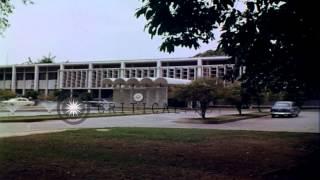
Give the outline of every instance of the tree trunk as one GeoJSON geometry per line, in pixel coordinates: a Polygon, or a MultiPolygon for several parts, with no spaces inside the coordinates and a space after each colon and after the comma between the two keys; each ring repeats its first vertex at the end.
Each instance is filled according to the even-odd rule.
{"type": "Polygon", "coordinates": [[[205,119],[206,118],[206,114],[205,110],[202,110],[201,115],[202,119],[205,119]]]}
{"type": "Polygon", "coordinates": [[[236,107],[238,111],[239,115],[242,115],[242,108],[241,104],[237,104],[239,105],[236,105],[236,107]]]}
{"type": "Polygon", "coordinates": [[[202,102],[202,104],[200,101],[201,115],[202,119],[205,119],[206,117],[207,103],[202,102]]]}
{"type": "Polygon", "coordinates": [[[258,112],[263,112],[261,111],[261,107],[260,104],[261,106],[260,98],[258,95],[257,100],[257,104],[258,112]]]}

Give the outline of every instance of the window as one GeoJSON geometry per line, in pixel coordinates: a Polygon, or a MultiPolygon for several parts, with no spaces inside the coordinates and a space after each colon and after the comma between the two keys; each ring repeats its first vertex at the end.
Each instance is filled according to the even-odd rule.
{"type": "Polygon", "coordinates": [[[34,80],[34,73],[26,73],[26,80],[34,80]]]}
{"type": "Polygon", "coordinates": [[[57,80],[57,73],[53,72],[49,72],[48,75],[48,80],[57,80]]]}
{"type": "Polygon", "coordinates": [[[46,73],[39,73],[39,80],[46,80],[46,73]]]}
{"type": "Polygon", "coordinates": [[[154,70],[150,70],[150,77],[155,77],[155,71],[154,70]]]}
{"type": "Polygon", "coordinates": [[[5,76],[5,80],[12,80],[12,74],[10,73],[6,73],[5,76]]]}
{"type": "Polygon", "coordinates": [[[16,80],[24,80],[24,74],[22,73],[17,73],[16,78],[16,80]]]}
{"type": "Polygon", "coordinates": [[[162,77],[167,77],[167,69],[163,69],[162,72],[162,77]]]}

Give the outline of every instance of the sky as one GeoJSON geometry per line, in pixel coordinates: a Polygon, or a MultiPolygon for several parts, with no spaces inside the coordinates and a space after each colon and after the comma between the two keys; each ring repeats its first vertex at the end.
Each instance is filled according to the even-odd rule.
{"type": "Polygon", "coordinates": [[[55,62],[75,61],[118,60],[154,58],[191,57],[196,54],[211,49],[215,49],[217,45],[217,40],[213,41],[208,44],[202,44],[200,49],[177,48],[174,53],[160,52],[159,47],[162,41],[160,36],[151,39],[149,34],[143,30],[146,22],[144,18],[137,19],[134,15],[135,11],[143,4],[138,0],[43,0],[33,0],[34,4],[30,5],[25,5],[19,0],[12,0],[15,7],[14,12],[9,18],[10,26],[0,38],[0,65],[13,64],[19,64],[27,61],[28,57],[35,61],[51,53],[52,56],[56,56],[55,62]]]}

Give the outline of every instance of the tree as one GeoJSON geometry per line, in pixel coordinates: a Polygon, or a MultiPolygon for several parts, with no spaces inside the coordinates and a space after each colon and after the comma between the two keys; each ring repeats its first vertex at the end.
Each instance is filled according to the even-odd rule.
{"type": "Polygon", "coordinates": [[[55,90],[54,92],[54,96],[55,96],[57,101],[62,101],[70,97],[70,92],[63,90],[55,90]]]}
{"type": "Polygon", "coordinates": [[[52,56],[50,52],[48,55],[49,56],[44,56],[40,59],[37,61],[32,60],[32,58],[30,57],[28,57],[26,62],[22,63],[25,64],[45,64],[54,63],[54,58],[55,60],[56,56],[52,56]]]}
{"type": "Polygon", "coordinates": [[[2,34],[5,29],[9,26],[8,18],[9,14],[11,14],[13,11],[13,7],[9,0],[1,0],[0,3],[0,34],[2,34]]]}
{"type": "Polygon", "coordinates": [[[250,97],[248,93],[242,88],[241,87],[241,83],[239,82],[235,82],[231,84],[229,84],[223,88],[223,97],[225,100],[227,102],[235,106],[240,116],[242,113],[242,109],[244,105],[248,105],[250,101],[250,97]]]}
{"type": "Polygon", "coordinates": [[[202,53],[197,54],[193,57],[204,57],[219,56],[223,56],[227,55],[220,49],[216,49],[218,50],[208,50],[202,53]]]}
{"type": "Polygon", "coordinates": [[[30,91],[26,91],[25,95],[23,95],[27,98],[32,98],[33,100],[38,98],[39,94],[39,92],[37,91],[32,90],[30,91]]]}
{"type": "Polygon", "coordinates": [[[221,95],[222,94],[221,89],[222,85],[221,81],[220,81],[216,79],[200,78],[201,79],[194,80],[191,84],[184,86],[176,88],[174,93],[177,98],[181,100],[198,102],[200,106],[200,113],[202,118],[205,119],[206,117],[206,112],[210,104],[210,103],[214,103],[221,95]]]}
{"type": "MultiPolygon", "coordinates": [[[[8,18],[11,13],[13,13],[13,10],[14,8],[10,0],[1,0],[0,3],[0,34],[3,34],[4,30],[8,28],[10,24],[9,23],[8,18]]],[[[23,0],[21,1],[25,4],[32,4],[34,3],[30,0],[23,0]]]]}
{"type": "Polygon", "coordinates": [[[0,100],[5,100],[16,97],[16,94],[13,92],[9,90],[0,90],[0,100]]]}
{"type": "Polygon", "coordinates": [[[304,92],[309,95],[319,96],[320,86],[317,82],[318,75],[313,74],[318,71],[315,61],[319,39],[319,32],[317,14],[316,14],[318,7],[309,2],[296,0],[246,0],[242,1],[230,0],[142,0],[143,6],[136,11],[136,17],[144,16],[147,21],[145,28],[152,37],[156,35],[162,36],[164,40],[160,47],[161,51],[173,52],[176,46],[194,48],[198,48],[201,43],[207,43],[214,39],[213,29],[220,27],[222,28],[222,33],[219,48],[231,57],[233,62],[235,62],[237,67],[242,66],[246,66],[246,72],[241,79],[248,87],[257,84],[262,87],[273,92],[279,92],[283,91],[292,94],[299,92],[304,92]],[[244,6],[243,11],[239,7],[239,3],[244,6]]]}
{"type": "Polygon", "coordinates": [[[78,96],[81,101],[91,101],[93,98],[92,94],[88,92],[82,92],[84,93],[80,93],[78,96]]]}
{"type": "Polygon", "coordinates": [[[50,63],[54,63],[54,58],[55,60],[56,56],[51,56],[51,53],[49,53],[48,56],[44,56],[36,63],[41,64],[50,63]]]}

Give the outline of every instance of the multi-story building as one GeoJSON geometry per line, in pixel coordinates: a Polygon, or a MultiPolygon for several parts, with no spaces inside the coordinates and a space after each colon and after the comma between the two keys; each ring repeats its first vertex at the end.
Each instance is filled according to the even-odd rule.
{"type": "Polygon", "coordinates": [[[31,90],[37,91],[43,95],[51,95],[56,90],[60,90],[69,91],[71,95],[76,92],[91,92],[93,96],[103,98],[115,96],[115,89],[123,87],[152,87],[170,84],[184,84],[201,77],[214,77],[223,78],[228,72],[233,70],[234,65],[229,62],[229,57],[223,56],[217,56],[215,57],[187,58],[161,59],[125,60],[103,61],[75,62],[44,64],[27,64],[5,65],[0,66],[0,89],[9,89],[18,94],[22,95],[31,90]]]}

